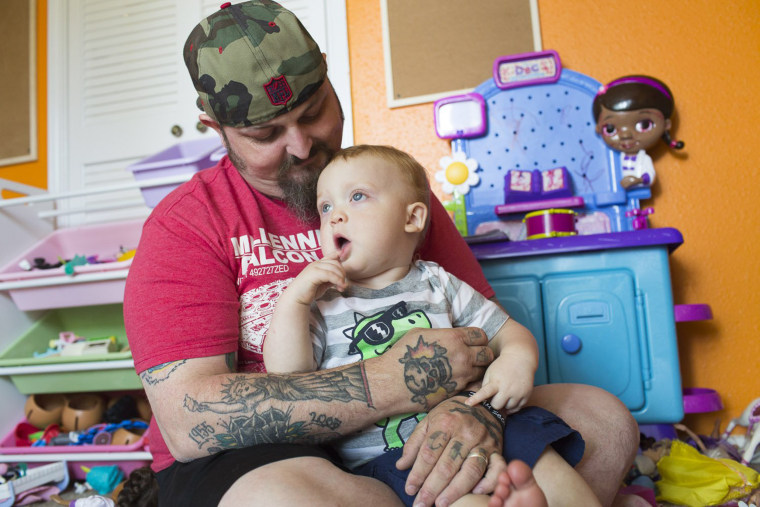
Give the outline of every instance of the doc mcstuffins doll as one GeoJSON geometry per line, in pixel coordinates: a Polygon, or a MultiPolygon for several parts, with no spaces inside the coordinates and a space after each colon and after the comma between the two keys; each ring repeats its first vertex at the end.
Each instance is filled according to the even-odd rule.
{"type": "Polygon", "coordinates": [[[626,189],[642,186],[651,186],[655,178],[655,173],[651,158],[646,152],[662,138],[671,149],[682,149],[685,143],[672,140],[670,132],[674,101],[671,91],[665,84],[656,78],[640,75],[629,75],[612,81],[601,88],[593,101],[593,112],[596,123],[596,131],[608,146],[614,150],[621,152],[621,169],[622,175],[621,186],[626,189]]]}

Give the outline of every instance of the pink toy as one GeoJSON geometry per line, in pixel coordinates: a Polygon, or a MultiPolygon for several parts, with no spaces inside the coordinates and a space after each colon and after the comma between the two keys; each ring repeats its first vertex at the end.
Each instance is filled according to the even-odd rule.
{"type": "Polygon", "coordinates": [[[632,221],[633,230],[648,229],[648,224],[646,216],[654,213],[654,209],[652,207],[648,207],[643,209],[636,208],[626,212],[625,215],[627,217],[634,217],[632,221]]]}
{"type": "Polygon", "coordinates": [[[526,225],[527,233],[527,239],[532,239],[576,235],[575,222],[575,211],[564,209],[548,209],[533,212],[526,215],[524,221],[526,225]]]}

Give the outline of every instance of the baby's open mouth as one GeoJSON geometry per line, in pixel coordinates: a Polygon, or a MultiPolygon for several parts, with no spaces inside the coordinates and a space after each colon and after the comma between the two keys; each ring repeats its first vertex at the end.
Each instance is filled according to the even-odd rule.
{"type": "Polygon", "coordinates": [[[351,242],[348,239],[342,236],[336,236],[334,239],[335,245],[337,250],[340,250],[346,245],[351,242]]]}
{"type": "Polygon", "coordinates": [[[334,238],[334,242],[335,248],[338,253],[338,257],[341,262],[346,260],[349,254],[350,250],[351,241],[343,236],[337,234],[334,238]]]}

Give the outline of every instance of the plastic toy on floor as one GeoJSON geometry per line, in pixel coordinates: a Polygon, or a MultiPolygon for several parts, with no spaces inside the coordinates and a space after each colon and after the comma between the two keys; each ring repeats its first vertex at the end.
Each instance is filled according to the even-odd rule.
{"type": "Polygon", "coordinates": [[[714,459],[704,455],[689,445],[679,440],[673,440],[669,454],[661,458],[657,465],[662,479],[656,483],[658,491],[657,500],[692,507],[697,507],[723,504],[732,500],[738,500],[747,497],[760,486],[760,479],[756,471],[731,459],[714,459]]]}
{"type": "Polygon", "coordinates": [[[674,102],[672,91],[661,81],[652,77],[640,75],[628,75],[612,81],[600,89],[593,102],[593,113],[596,124],[596,131],[611,149],[621,152],[621,186],[626,189],[644,186],[650,186],[654,183],[655,173],[651,158],[645,153],[662,138],[672,149],[682,149],[685,143],[672,140],[670,133],[674,102]]]}
{"type": "Polygon", "coordinates": [[[754,459],[755,452],[760,445],[760,398],[755,398],[745,409],[739,417],[730,421],[721,437],[721,441],[727,442],[730,438],[731,432],[738,426],[742,426],[747,428],[746,435],[743,441],[738,446],[742,452],[741,461],[746,465],[759,461],[754,459]]]}

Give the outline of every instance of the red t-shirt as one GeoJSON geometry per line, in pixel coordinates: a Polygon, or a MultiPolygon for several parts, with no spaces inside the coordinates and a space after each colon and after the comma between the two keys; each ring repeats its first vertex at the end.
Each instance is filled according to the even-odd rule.
{"type": "MultiPolygon", "coordinates": [[[[288,284],[308,263],[321,257],[318,221],[307,225],[298,221],[282,201],[265,196],[250,186],[225,156],[215,167],[201,171],[162,200],[145,222],[140,242],[127,279],[124,303],[125,326],[137,373],[173,361],[238,352],[238,372],[264,372],[262,348],[275,303],[288,284]]],[[[420,254],[423,259],[435,261],[490,299],[494,294],[472,253],[457,231],[440,202],[433,196],[431,204],[431,226],[420,254]]],[[[164,469],[174,461],[152,419],[150,441],[154,471],[164,469]]]]}

